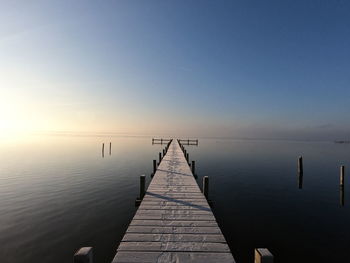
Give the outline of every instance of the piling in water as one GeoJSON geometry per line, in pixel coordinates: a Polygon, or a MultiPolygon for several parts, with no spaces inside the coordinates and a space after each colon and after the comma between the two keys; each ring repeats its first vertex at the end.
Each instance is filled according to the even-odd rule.
{"type": "Polygon", "coordinates": [[[195,161],[192,161],[192,163],[191,167],[193,176],[197,179],[197,176],[195,170],[195,161]]]}
{"type": "Polygon", "coordinates": [[[152,172],[151,177],[153,177],[156,172],[157,167],[156,160],[153,160],[153,174],[152,172]]]}
{"type": "Polygon", "coordinates": [[[93,248],[91,247],[81,247],[74,255],[74,263],[93,263],[93,248]]]}
{"type": "Polygon", "coordinates": [[[303,160],[301,155],[298,159],[298,175],[303,175],[303,160]]]}
{"type": "Polygon", "coordinates": [[[110,141],[109,148],[109,155],[111,155],[111,153],[112,145],[110,141]]]}
{"type": "Polygon", "coordinates": [[[104,143],[102,143],[102,157],[104,157],[104,143]]]}
{"type": "Polygon", "coordinates": [[[298,183],[298,188],[301,189],[302,189],[303,185],[303,160],[301,155],[298,159],[298,167],[297,171],[298,183]]]}
{"type": "Polygon", "coordinates": [[[145,194],[145,175],[141,175],[140,178],[140,199],[142,200],[145,194]]]}
{"type": "Polygon", "coordinates": [[[162,154],[163,153],[159,152],[159,161],[158,166],[161,162],[162,158],[162,154]]]}
{"type": "Polygon", "coordinates": [[[342,165],[340,168],[340,186],[343,187],[344,187],[345,179],[345,166],[342,165]]]}
{"type": "Polygon", "coordinates": [[[209,178],[208,176],[204,176],[203,179],[203,193],[207,200],[208,200],[209,183],[209,178]]]}
{"type": "Polygon", "coordinates": [[[340,205],[343,206],[345,205],[345,186],[344,188],[345,182],[345,166],[342,165],[340,168],[340,205]]]}
{"type": "Polygon", "coordinates": [[[257,263],[273,263],[274,259],[273,256],[269,250],[265,248],[257,248],[256,250],[255,248],[254,258],[254,262],[257,263]]]}
{"type": "Polygon", "coordinates": [[[140,178],[140,192],[139,196],[136,200],[135,202],[135,206],[139,206],[140,205],[143,198],[145,194],[145,175],[141,175],[140,178]]]}

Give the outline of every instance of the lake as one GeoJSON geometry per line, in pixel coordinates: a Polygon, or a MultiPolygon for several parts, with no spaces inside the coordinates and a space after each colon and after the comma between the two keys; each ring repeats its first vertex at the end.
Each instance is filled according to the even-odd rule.
{"type": "MultiPolygon", "coordinates": [[[[113,258],[119,242],[122,238],[136,210],[134,203],[139,191],[139,175],[146,174],[148,184],[152,170],[152,161],[165,146],[151,144],[151,137],[67,136],[33,136],[25,140],[0,142],[0,258],[2,263],[72,262],[74,252],[82,246],[93,246],[96,262],[109,263],[113,258]],[[105,154],[102,158],[101,144],[105,142],[105,154]],[[109,155],[109,142],[112,142],[112,151],[109,155]]],[[[191,160],[195,160],[199,186],[204,175],[210,177],[209,197],[213,202],[212,210],[237,262],[242,263],[252,263],[254,247],[268,247],[275,257],[275,262],[287,263],[334,262],[348,262],[347,250],[350,243],[350,205],[348,195],[344,192],[344,205],[341,204],[341,194],[339,184],[339,165],[350,167],[350,145],[330,142],[317,142],[258,140],[199,139],[199,146],[186,146],[191,160]],[[297,157],[303,155],[304,165],[303,187],[299,190],[297,176],[297,157]]],[[[349,180],[345,179],[345,190],[349,189],[349,180]]]]}

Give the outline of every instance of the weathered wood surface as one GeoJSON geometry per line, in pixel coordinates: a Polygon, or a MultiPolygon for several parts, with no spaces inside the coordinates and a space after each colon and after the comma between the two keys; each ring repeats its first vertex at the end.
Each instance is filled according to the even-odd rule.
{"type": "Polygon", "coordinates": [[[118,248],[113,263],[142,262],[209,262],[235,262],[207,201],[199,188],[177,140],[173,140],[166,155],[161,162],[148,188],[141,204],[127,230],[118,248]]]}

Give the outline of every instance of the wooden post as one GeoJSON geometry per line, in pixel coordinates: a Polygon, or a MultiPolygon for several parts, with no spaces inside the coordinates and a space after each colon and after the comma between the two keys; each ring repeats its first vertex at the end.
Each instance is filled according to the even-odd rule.
{"type": "Polygon", "coordinates": [[[189,161],[189,153],[186,153],[186,159],[188,163],[189,161]]]}
{"type": "Polygon", "coordinates": [[[93,248],[91,247],[81,247],[74,255],[74,263],[93,263],[93,248]]]}
{"type": "Polygon", "coordinates": [[[206,198],[207,200],[208,198],[209,182],[209,178],[208,176],[204,176],[203,179],[203,193],[206,198]]]}
{"type": "Polygon", "coordinates": [[[135,203],[135,206],[139,206],[140,205],[145,194],[145,175],[141,175],[140,178],[140,195],[137,199],[136,197],[135,203]]]}
{"type": "Polygon", "coordinates": [[[340,168],[340,186],[343,187],[344,187],[345,179],[345,166],[342,165],[340,168]]]}
{"type": "Polygon", "coordinates": [[[154,138],[152,138],[152,146],[154,143],[154,138]]]}
{"type": "Polygon", "coordinates": [[[163,139],[161,137],[161,144],[163,144],[163,139]]]}
{"type": "Polygon", "coordinates": [[[165,156],[165,152],[166,152],[164,148],[163,150],[163,156],[165,156]]]}
{"type": "Polygon", "coordinates": [[[145,175],[141,175],[140,178],[140,200],[142,200],[145,194],[145,175]]]}
{"type": "Polygon", "coordinates": [[[298,185],[299,189],[302,189],[303,183],[303,160],[301,155],[298,159],[298,169],[297,167],[298,185]]]}
{"type": "Polygon", "coordinates": [[[196,173],[195,170],[195,161],[192,161],[191,170],[192,168],[192,173],[195,179],[197,179],[198,178],[196,173]]]}
{"type": "Polygon", "coordinates": [[[104,143],[102,143],[102,157],[104,157],[104,143]]]}
{"type": "Polygon", "coordinates": [[[256,249],[255,250],[254,262],[256,263],[273,263],[274,260],[273,256],[269,250],[265,248],[258,248],[256,249]]]}
{"type": "Polygon", "coordinates": [[[162,154],[163,153],[159,152],[159,161],[158,166],[161,162],[162,158],[162,154]]]}
{"type": "Polygon", "coordinates": [[[153,160],[153,174],[152,172],[151,176],[152,178],[155,174],[157,167],[156,160],[153,160]]]}
{"type": "Polygon", "coordinates": [[[110,141],[109,148],[109,155],[111,155],[111,151],[112,147],[111,149],[112,145],[110,141]]]}
{"type": "Polygon", "coordinates": [[[301,155],[298,159],[298,175],[302,175],[301,176],[303,175],[303,160],[301,155]]]}
{"type": "Polygon", "coordinates": [[[189,146],[190,141],[188,138],[188,144],[189,146]]]}
{"type": "Polygon", "coordinates": [[[185,148],[184,153],[185,159],[187,155],[187,152],[185,148]]]}

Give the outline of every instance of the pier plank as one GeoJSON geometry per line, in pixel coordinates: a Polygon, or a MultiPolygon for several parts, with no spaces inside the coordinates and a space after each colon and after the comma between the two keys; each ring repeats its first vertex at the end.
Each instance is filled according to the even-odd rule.
{"type": "Polygon", "coordinates": [[[121,251],[117,253],[117,254],[112,263],[138,263],[142,262],[145,263],[154,263],[152,262],[165,263],[187,262],[196,263],[216,263],[221,262],[234,263],[231,253],[215,253],[187,252],[139,252],[135,251],[131,252],[121,251]]]}

